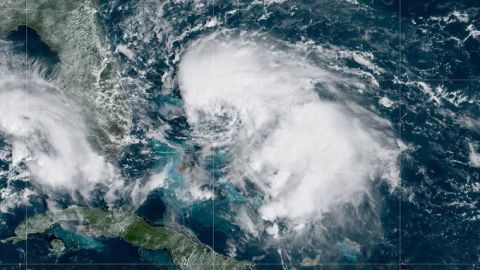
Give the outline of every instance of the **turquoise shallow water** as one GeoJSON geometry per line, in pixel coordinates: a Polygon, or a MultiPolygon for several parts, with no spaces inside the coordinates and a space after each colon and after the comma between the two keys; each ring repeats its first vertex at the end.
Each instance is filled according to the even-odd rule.
{"type": "MultiPolygon", "coordinates": [[[[126,74],[134,77],[139,74],[148,84],[147,89],[167,89],[147,93],[145,98],[155,103],[158,110],[144,114],[159,114],[160,121],[150,125],[166,123],[172,128],[165,133],[174,144],[186,145],[187,153],[195,163],[197,146],[193,146],[188,142],[189,128],[183,115],[172,118],[162,116],[165,96],[181,105],[178,89],[158,80],[162,76],[175,76],[175,55],[179,54],[189,42],[216,30],[251,31],[282,41],[282,47],[308,40],[320,46],[335,47],[339,55],[328,65],[341,66],[354,71],[365,71],[367,81],[371,73],[380,86],[374,91],[365,91],[360,99],[347,86],[337,85],[363,106],[378,109],[379,115],[392,121],[397,137],[413,148],[403,153],[401,172],[403,190],[391,193],[381,184],[375,187],[382,207],[381,218],[382,227],[385,232],[383,239],[369,239],[356,230],[328,228],[332,241],[320,244],[322,249],[331,248],[324,253],[330,262],[396,262],[400,252],[406,262],[450,262],[476,261],[475,250],[469,248],[477,243],[478,225],[475,198],[479,195],[470,188],[478,181],[478,169],[469,165],[467,143],[478,140],[478,128],[469,128],[461,123],[462,114],[474,118],[478,113],[478,85],[463,79],[478,78],[478,50],[475,46],[479,41],[471,36],[468,27],[478,27],[478,6],[469,2],[435,2],[402,1],[402,20],[399,26],[399,1],[357,1],[307,1],[265,5],[242,1],[233,2],[219,1],[215,5],[195,6],[192,2],[168,3],[158,8],[160,13],[143,8],[144,2],[133,5],[120,1],[105,6],[104,19],[112,43],[135,44],[130,47],[141,57],[132,62],[120,55],[120,61],[125,62],[126,74]],[[350,51],[373,53],[373,64],[384,71],[378,73],[348,57],[343,58],[339,50],[346,54],[350,51]],[[358,254],[347,247],[334,248],[346,235],[356,239],[361,248],[358,254]],[[395,101],[401,98],[403,102],[388,109],[377,102],[383,96],[395,101]],[[212,18],[213,13],[220,22],[215,28],[197,27],[212,18]],[[402,130],[398,131],[399,115],[402,115],[402,130]],[[402,248],[399,252],[399,230],[401,230],[402,248]],[[421,82],[426,83],[432,92],[425,91],[421,82]],[[147,21],[154,21],[158,28],[148,26],[147,21]],[[144,21],[134,23],[140,15],[144,21]],[[137,42],[142,38],[147,39],[148,43],[137,42]],[[148,63],[148,59],[155,59],[154,63],[148,63]],[[452,232],[460,229],[461,235],[452,232]],[[399,203],[403,210],[399,214],[399,203]]],[[[263,247],[242,237],[241,229],[232,223],[231,209],[243,204],[255,209],[262,205],[262,195],[245,197],[232,185],[216,184],[218,196],[215,218],[211,219],[211,203],[201,203],[185,207],[185,221],[205,243],[213,244],[210,232],[215,221],[215,248],[228,253],[227,242],[234,241],[238,257],[251,259],[261,254],[266,255],[259,261],[265,263],[282,261],[275,250],[263,247]]],[[[214,172],[212,178],[221,180],[229,163],[229,152],[219,152],[203,165],[214,172]]],[[[288,260],[293,264],[310,251],[306,248],[297,253],[293,250],[288,260]]],[[[368,216],[369,206],[365,205],[363,216],[368,216]]],[[[325,94],[324,99],[336,99],[325,94]]],[[[305,241],[310,245],[315,245],[315,241],[305,241]]]]}
{"type": "MultiPolygon", "coordinates": [[[[164,187],[155,190],[136,211],[151,224],[162,224],[173,220],[191,229],[201,241],[213,247],[219,252],[256,262],[255,269],[299,269],[308,265],[307,258],[314,264],[332,262],[340,269],[352,269],[350,263],[361,263],[366,270],[369,263],[381,263],[383,268],[396,267],[399,257],[405,263],[478,263],[480,226],[479,197],[480,173],[471,156],[480,151],[479,101],[480,43],[478,34],[480,7],[471,1],[402,1],[401,7],[399,1],[288,1],[270,4],[250,1],[220,1],[199,3],[195,1],[173,1],[162,4],[157,1],[120,1],[100,1],[98,21],[121,68],[122,83],[134,107],[134,126],[130,135],[137,140],[128,144],[120,158],[114,161],[126,182],[144,181],[151,175],[166,170],[167,179],[164,187]],[[207,36],[216,31],[249,32],[275,42],[281,50],[299,46],[312,63],[340,74],[342,78],[357,78],[365,87],[361,92],[340,80],[335,85],[346,97],[392,123],[392,133],[408,147],[401,155],[400,176],[402,185],[392,192],[384,181],[373,182],[370,188],[372,197],[356,206],[341,205],[341,213],[351,217],[342,227],[335,226],[338,216],[334,213],[327,213],[323,221],[311,225],[295,244],[292,239],[273,240],[264,231],[254,237],[238,224],[239,209],[246,209],[248,214],[256,214],[268,198],[254,183],[246,181],[242,189],[235,185],[230,172],[235,169],[235,153],[226,147],[218,147],[205,154],[205,145],[199,144],[187,120],[178,82],[178,60],[191,41],[207,36]],[[212,191],[216,199],[196,200],[181,192],[190,188],[192,174],[202,184],[201,189],[212,191]],[[137,57],[130,59],[115,49],[120,44],[127,46],[137,57]],[[390,107],[381,102],[383,97],[392,102],[390,107]],[[323,47],[325,56],[312,48],[323,47]],[[369,59],[370,64],[358,59],[359,55],[369,59]],[[213,14],[218,23],[209,26],[213,14]],[[378,211],[379,220],[370,218],[378,211]]],[[[140,250],[118,240],[87,238],[55,227],[46,235],[33,237],[29,254],[32,261],[92,262],[171,263],[168,253],[140,250]],[[48,255],[49,241],[55,237],[63,239],[69,251],[59,257],[48,255]]],[[[37,42],[31,54],[43,62],[50,75],[59,59],[32,31],[29,39],[37,42]]],[[[23,206],[1,215],[0,236],[8,237],[23,218],[23,206]]],[[[16,262],[23,257],[23,244],[1,243],[0,262],[16,262]]],[[[46,211],[48,196],[38,195],[28,209],[31,213],[46,211]]],[[[13,41],[14,47],[5,49],[17,54],[25,50],[22,37],[13,33],[4,39],[13,41]]],[[[12,155],[0,155],[0,171],[8,171],[12,155]]],[[[340,97],[319,90],[318,95],[324,100],[337,101],[340,97]]],[[[0,149],[7,151],[9,146],[0,133],[0,149]]],[[[0,174],[1,185],[14,175],[0,174]]],[[[130,200],[116,202],[119,207],[130,207],[130,200]]],[[[19,178],[14,187],[20,191],[25,186],[19,178]]],[[[68,206],[72,201],[65,199],[58,202],[60,206],[68,206]]],[[[279,222],[279,230],[288,230],[287,223],[279,222]]],[[[91,205],[104,206],[103,199],[99,198],[91,205]]],[[[266,226],[258,221],[253,227],[266,226]]]]}

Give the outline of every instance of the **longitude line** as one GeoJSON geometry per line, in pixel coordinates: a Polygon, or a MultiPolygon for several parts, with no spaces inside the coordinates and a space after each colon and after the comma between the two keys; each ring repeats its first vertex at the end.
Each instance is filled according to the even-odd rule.
{"type": "MultiPolygon", "coordinates": [[[[400,152],[399,163],[399,187],[400,187],[398,208],[399,212],[399,224],[398,222],[399,227],[398,242],[398,259],[399,263],[398,268],[401,270],[402,266],[402,173],[403,169],[402,160],[402,155],[400,152]]],[[[403,38],[402,33],[402,0],[399,0],[399,17],[398,21],[399,25],[399,48],[398,65],[397,69],[399,80],[402,73],[402,38],[403,38]]],[[[400,142],[402,139],[402,128],[403,124],[402,117],[402,86],[400,83],[398,87],[399,95],[399,108],[398,106],[399,114],[399,136],[400,142]]]]}
{"type": "MultiPolygon", "coordinates": [[[[399,269],[401,269],[402,263],[402,198],[401,194],[402,186],[402,156],[400,155],[399,163],[400,167],[400,177],[399,182],[400,190],[398,210],[399,210],[399,216],[398,253],[399,269]]],[[[213,250],[215,250],[215,159],[213,156],[212,163],[213,190],[212,205],[212,242],[213,250]]],[[[399,17],[398,21],[399,37],[399,50],[397,73],[398,71],[398,76],[401,76],[402,50],[402,0],[399,0],[399,17]]],[[[28,38],[27,31],[25,31],[25,111],[25,115],[28,116],[28,71],[27,73],[28,55],[27,49],[28,43],[28,38]]],[[[403,103],[402,88],[399,84],[399,138],[402,139],[402,128],[403,124],[402,117],[402,105],[403,103]]],[[[25,269],[28,269],[28,226],[25,226],[25,269]]],[[[215,40],[216,34],[214,29],[212,44],[212,87],[214,83],[213,72],[215,60],[215,40]]],[[[27,26],[28,20],[28,0],[25,0],[25,23],[27,26]]],[[[25,210],[25,219],[27,220],[28,216],[27,201],[27,197],[24,196],[25,210]]],[[[28,150],[28,139],[26,135],[25,140],[25,155],[27,158],[28,150]]],[[[212,11],[213,18],[215,16],[215,0],[213,0],[212,11]]],[[[25,132],[28,133],[28,119],[26,116],[25,123],[25,132]]],[[[212,259],[213,269],[215,269],[215,254],[213,251],[212,259]]],[[[212,148],[214,151],[215,142],[213,137],[212,142],[212,148]]],[[[28,188],[28,181],[25,181],[25,188],[28,188]]],[[[476,81],[477,79],[471,80],[476,81]]]]}
{"type": "MultiPolygon", "coordinates": [[[[28,39],[27,28],[25,28],[25,58],[24,62],[25,66],[24,65],[25,71],[25,167],[28,159],[28,76],[27,72],[28,58],[28,39]]],[[[29,269],[28,268],[28,221],[27,223],[28,217],[27,197],[28,193],[27,191],[28,189],[28,179],[26,179],[25,184],[24,198],[25,212],[25,270],[29,269]]],[[[28,0],[25,0],[25,24],[27,27],[28,21],[28,0]]]]}
{"type": "MultiPolygon", "coordinates": [[[[212,157],[212,175],[213,181],[212,190],[213,194],[212,199],[212,250],[213,248],[212,257],[212,262],[213,270],[215,270],[215,136],[212,136],[212,148],[213,152],[212,157]]],[[[214,84],[214,79],[215,59],[215,36],[216,26],[214,26],[213,34],[212,51],[212,61],[211,80],[213,91],[215,91],[214,84]]],[[[213,0],[212,11],[212,20],[216,19],[215,18],[215,0],[213,0]]],[[[215,115],[215,101],[213,109],[215,115]]]]}

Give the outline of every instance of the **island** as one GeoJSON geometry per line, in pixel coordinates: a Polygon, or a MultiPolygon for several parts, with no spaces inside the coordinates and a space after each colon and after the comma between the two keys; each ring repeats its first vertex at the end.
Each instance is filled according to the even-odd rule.
{"type": "MultiPolygon", "coordinates": [[[[133,213],[117,209],[110,210],[97,208],[90,208],[73,206],[62,210],[35,215],[25,220],[15,228],[15,236],[2,240],[3,243],[9,241],[16,243],[26,240],[29,234],[45,233],[55,225],[59,225],[80,235],[95,238],[103,237],[114,238],[118,237],[135,246],[152,250],[168,250],[175,265],[181,270],[196,269],[226,269],[230,270],[251,269],[251,262],[238,261],[233,258],[219,254],[203,243],[195,236],[186,229],[179,225],[155,227],[150,225],[141,217],[133,213]]],[[[55,243],[56,252],[63,252],[64,246],[59,238],[55,243]]]]}

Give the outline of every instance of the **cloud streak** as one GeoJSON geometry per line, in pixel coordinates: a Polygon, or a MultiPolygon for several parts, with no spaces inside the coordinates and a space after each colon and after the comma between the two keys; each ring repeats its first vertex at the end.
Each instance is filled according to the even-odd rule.
{"type": "Polygon", "coordinates": [[[25,163],[28,173],[28,178],[31,183],[42,190],[69,192],[73,195],[88,198],[91,191],[97,186],[107,186],[116,179],[113,166],[100,154],[95,150],[88,138],[87,128],[82,118],[75,109],[75,104],[69,102],[55,86],[40,78],[33,78],[26,81],[22,78],[12,77],[5,77],[0,82],[0,131],[4,134],[12,148],[12,165],[16,166],[21,163],[25,163]]]}
{"type": "MultiPolygon", "coordinates": [[[[179,68],[179,82],[188,120],[193,127],[198,141],[206,146],[227,147],[234,154],[229,177],[236,186],[245,191],[246,182],[254,182],[264,201],[256,214],[260,219],[273,225],[266,229],[267,233],[278,236],[278,220],[285,220],[294,228],[300,230],[309,223],[321,219],[322,215],[337,206],[346,203],[356,204],[368,193],[370,181],[385,179],[393,186],[398,179],[397,157],[399,152],[397,144],[389,132],[390,127],[388,121],[381,119],[364,109],[348,102],[334,102],[321,99],[316,91],[327,91],[342,96],[335,86],[340,79],[330,72],[301,58],[292,51],[273,48],[266,43],[246,38],[223,37],[208,37],[192,43],[182,58],[179,68]]],[[[251,220],[243,224],[250,224],[246,230],[252,231],[251,220]]]]}

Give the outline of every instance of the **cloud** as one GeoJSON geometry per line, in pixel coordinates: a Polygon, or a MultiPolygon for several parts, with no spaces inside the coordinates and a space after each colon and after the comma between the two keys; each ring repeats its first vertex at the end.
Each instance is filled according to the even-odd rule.
{"type": "Polygon", "coordinates": [[[88,138],[87,128],[73,103],[67,100],[55,86],[40,78],[32,78],[27,81],[23,78],[15,77],[4,77],[0,82],[0,132],[4,134],[12,148],[12,166],[22,163],[26,164],[29,181],[38,188],[47,191],[71,192],[75,197],[78,193],[81,197],[88,198],[92,190],[98,186],[107,186],[116,180],[114,168],[104,157],[95,150],[88,138]]]}
{"type": "MultiPolygon", "coordinates": [[[[397,157],[399,152],[397,144],[389,132],[390,127],[387,121],[350,102],[334,102],[321,99],[316,91],[328,91],[342,97],[334,85],[341,79],[325,69],[309,62],[290,50],[274,48],[265,42],[244,38],[221,36],[215,38],[211,36],[192,43],[182,57],[179,67],[178,78],[188,120],[193,128],[197,140],[205,146],[227,147],[233,155],[229,177],[238,188],[244,189],[247,181],[253,182],[260,192],[264,202],[257,212],[259,218],[274,225],[267,227],[267,233],[278,236],[279,232],[276,223],[280,219],[288,221],[292,228],[302,229],[307,223],[317,220],[337,205],[345,203],[358,203],[368,191],[370,181],[385,178],[393,187],[398,179],[397,157]]],[[[245,230],[252,232],[252,221],[247,221],[245,230]]]]}
{"type": "Polygon", "coordinates": [[[131,186],[130,196],[132,200],[134,206],[138,206],[142,204],[147,198],[150,193],[156,189],[164,187],[168,174],[171,169],[171,164],[169,164],[160,172],[152,174],[143,184],[139,181],[135,181],[131,186]]]}

